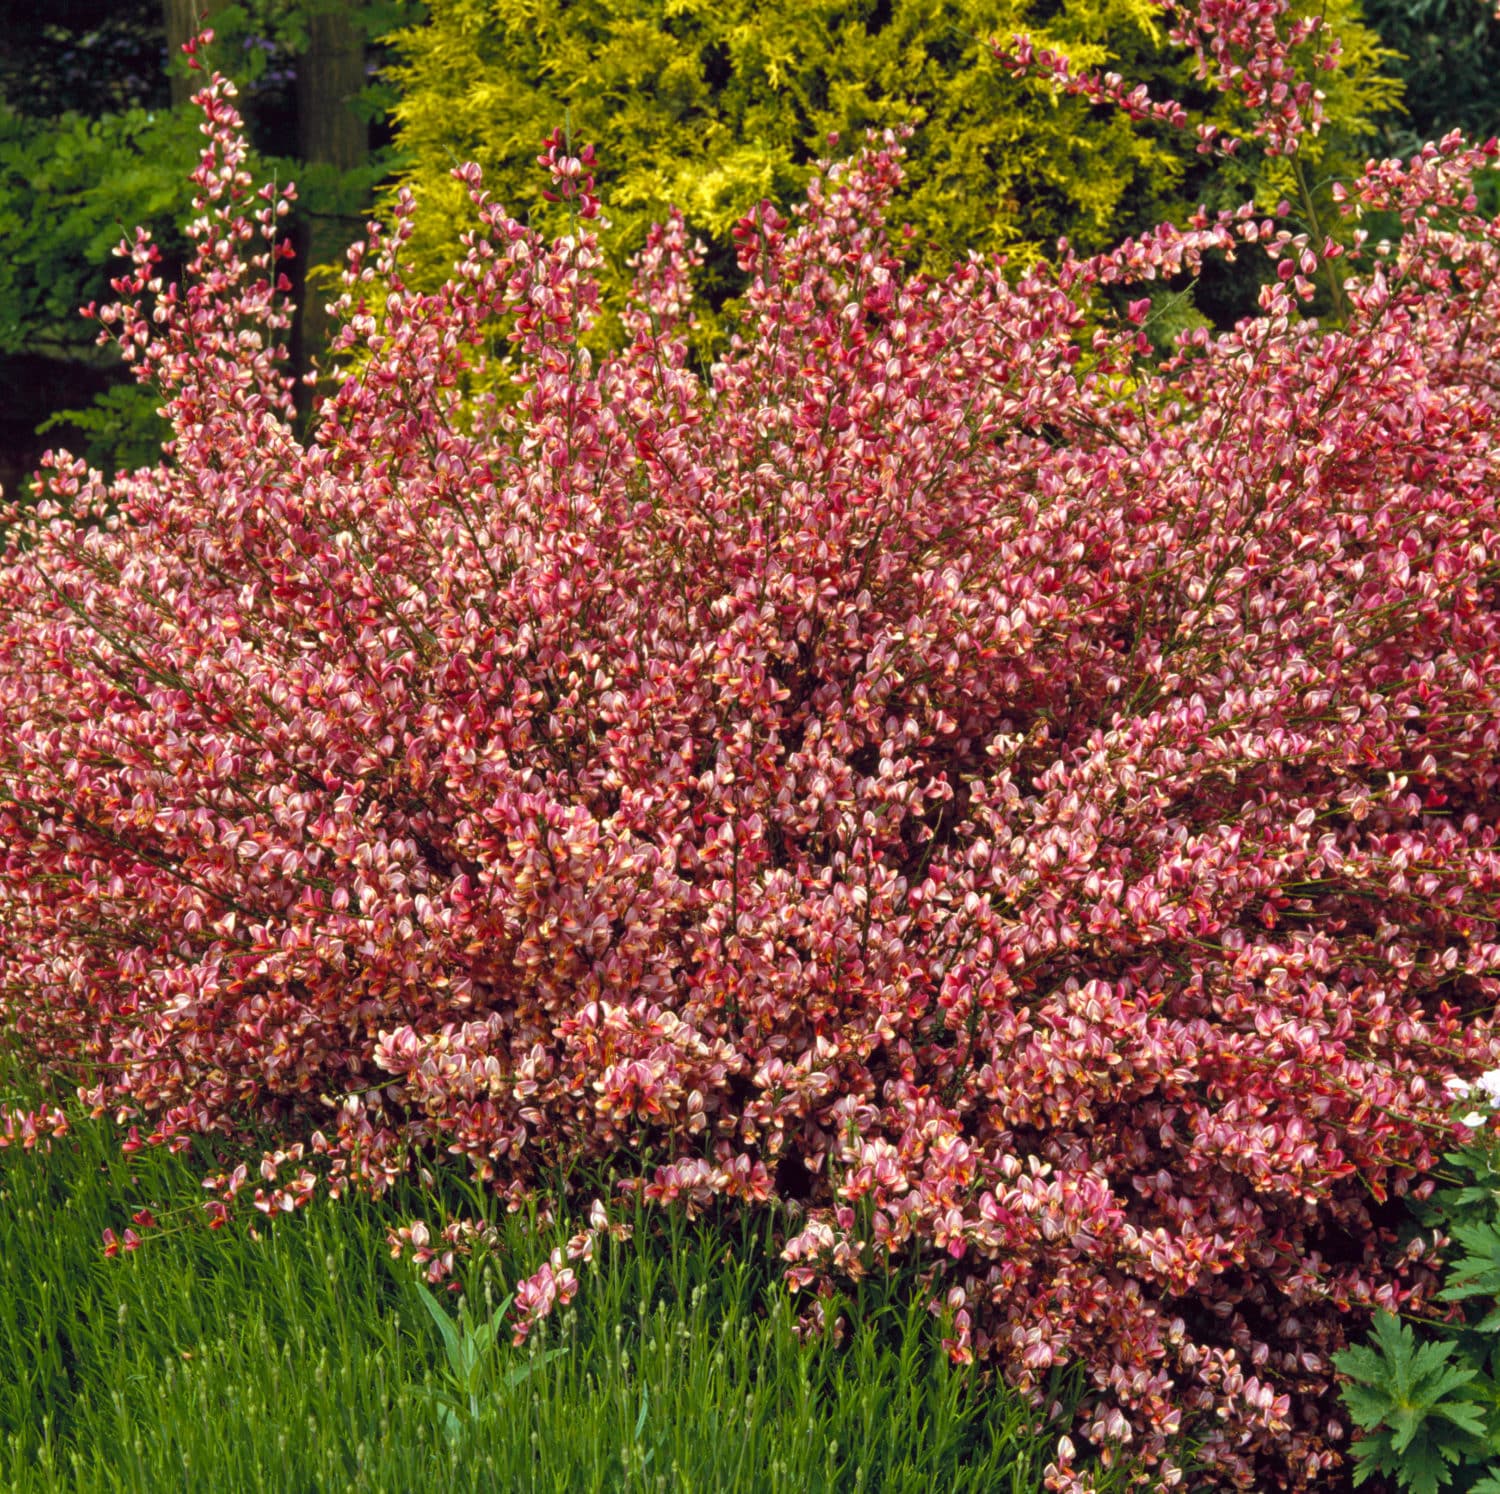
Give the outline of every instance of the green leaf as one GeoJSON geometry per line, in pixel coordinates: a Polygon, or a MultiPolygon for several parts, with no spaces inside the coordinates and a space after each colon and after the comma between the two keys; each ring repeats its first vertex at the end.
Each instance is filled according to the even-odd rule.
{"type": "Polygon", "coordinates": [[[1465,1251],[1454,1264],[1449,1274],[1448,1284],[1437,1294],[1440,1300],[1455,1301],[1482,1295],[1493,1297],[1500,1296],[1500,1228],[1492,1221],[1454,1223],[1450,1232],[1465,1251]]]}
{"type": "Polygon", "coordinates": [[[1456,1351],[1454,1343],[1435,1341],[1419,1344],[1411,1328],[1388,1313],[1378,1313],[1373,1326],[1374,1347],[1358,1346],[1334,1356],[1335,1367],[1353,1382],[1342,1389],[1342,1398],[1356,1424],[1368,1434],[1356,1451],[1358,1484],[1374,1473],[1394,1474],[1401,1487],[1415,1494],[1437,1494],[1452,1482],[1452,1466],[1473,1454],[1487,1451],[1486,1408],[1471,1386],[1480,1371],[1472,1364],[1451,1362],[1456,1351]]]}
{"type": "Polygon", "coordinates": [[[544,1366],[567,1353],[566,1349],[558,1347],[540,1353],[510,1367],[502,1378],[502,1384],[507,1389],[513,1389],[524,1383],[534,1373],[544,1366]]]}
{"type": "Polygon", "coordinates": [[[452,1320],[426,1286],[420,1282],[415,1282],[416,1287],[425,1307],[440,1331],[450,1366],[457,1372],[463,1361],[463,1351],[458,1332],[452,1320]]]}

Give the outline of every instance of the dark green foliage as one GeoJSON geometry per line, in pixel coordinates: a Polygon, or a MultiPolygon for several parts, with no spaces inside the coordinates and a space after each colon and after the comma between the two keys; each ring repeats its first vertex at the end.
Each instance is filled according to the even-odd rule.
{"type": "MultiPolygon", "coordinates": [[[[179,267],[193,190],[188,178],[202,145],[197,110],[168,107],[167,64],[160,0],[130,0],[112,9],[91,0],[64,0],[56,6],[21,8],[0,64],[0,240],[0,383],[14,393],[0,437],[0,484],[13,495],[47,444],[67,446],[107,472],[157,460],[164,430],[154,411],[160,398],[127,382],[117,358],[94,345],[98,326],[79,317],[79,306],[110,299],[115,245],[145,225],[165,252],[164,274],[171,280],[179,267]],[[58,384],[77,386],[59,399],[58,384]]],[[[350,7],[361,34],[373,38],[422,14],[410,0],[239,0],[209,6],[217,38],[207,60],[236,78],[260,157],[251,167],[261,176],[298,180],[300,203],[288,227],[295,235],[314,219],[363,221],[373,206],[376,184],[389,171],[389,150],[379,148],[359,170],[306,169],[296,159],[295,72],[311,8],[336,3],[350,7]]],[[[370,119],[383,121],[392,101],[389,86],[374,78],[359,105],[370,119]]],[[[388,135],[376,128],[375,145],[388,145],[388,135]]]]}
{"type": "Polygon", "coordinates": [[[1454,1224],[1451,1234],[1462,1250],[1449,1272],[1448,1285],[1437,1295],[1443,1301],[1471,1301],[1480,1298],[1489,1309],[1481,1320],[1472,1326],[1475,1333],[1500,1335],[1500,1229],[1492,1219],[1454,1224]]]}
{"type": "Polygon", "coordinates": [[[1373,1346],[1354,1347],[1335,1356],[1336,1367],[1351,1380],[1342,1393],[1347,1408],[1365,1436],[1356,1449],[1356,1484],[1362,1484],[1375,1474],[1394,1476],[1402,1489],[1417,1494],[1434,1494],[1453,1483],[1455,1466],[1500,1453],[1500,1441],[1495,1438],[1495,1389],[1473,1365],[1453,1362],[1456,1345],[1428,1340],[1419,1344],[1412,1329],[1387,1312],[1376,1315],[1373,1346]]]}
{"type": "Polygon", "coordinates": [[[1481,141],[1500,132],[1500,24],[1494,5],[1482,0],[1365,0],[1367,17],[1386,45],[1397,53],[1389,67],[1405,84],[1404,108],[1384,122],[1387,150],[1403,155],[1455,128],[1481,141]]]}
{"type": "Polygon", "coordinates": [[[1357,1485],[1379,1474],[1394,1479],[1399,1490],[1427,1494],[1451,1488],[1457,1494],[1500,1494],[1500,1390],[1500,1150],[1481,1132],[1470,1145],[1444,1155],[1446,1184],[1414,1210],[1422,1234],[1443,1233],[1453,1242],[1445,1251],[1445,1284],[1436,1294],[1438,1301],[1463,1304],[1462,1315],[1451,1321],[1422,1322],[1415,1328],[1383,1312],[1376,1317],[1372,1342],[1335,1355],[1336,1368],[1351,1381],[1342,1390],[1343,1401],[1364,1437],[1355,1445],[1357,1485]]]}
{"type": "MultiPolygon", "coordinates": [[[[158,226],[169,258],[183,243],[171,227],[185,218],[191,202],[187,175],[197,158],[201,138],[191,117],[140,107],[94,119],[71,113],[54,120],[35,120],[0,106],[0,236],[7,248],[0,260],[0,359],[41,358],[62,371],[75,370],[68,382],[79,384],[48,429],[63,428],[50,440],[73,446],[100,466],[114,468],[157,459],[164,430],[154,413],[158,399],[119,382],[115,357],[95,345],[97,326],[79,316],[81,305],[110,299],[110,276],[118,271],[113,249],[139,222],[158,226]],[[90,405],[91,386],[106,390],[90,405]]],[[[33,428],[48,414],[47,387],[32,377],[17,391],[33,428]]],[[[26,442],[32,456],[40,443],[26,442]]]]}

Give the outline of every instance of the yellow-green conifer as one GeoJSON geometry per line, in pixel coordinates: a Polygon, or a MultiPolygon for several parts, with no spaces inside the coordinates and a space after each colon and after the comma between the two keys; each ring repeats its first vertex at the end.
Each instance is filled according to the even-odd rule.
{"type": "MultiPolygon", "coordinates": [[[[428,0],[429,20],[397,37],[398,139],[409,163],[402,180],[426,203],[412,248],[421,273],[438,279],[456,255],[469,208],[449,169],[468,158],[482,163],[490,190],[517,213],[550,222],[534,157],[547,131],[566,121],[575,141],[595,144],[609,229],[604,239],[618,266],[641,242],[648,226],[676,203],[709,246],[708,291],[733,289],[730,228],[758,199],[793,200],[834,133],[852,144],[868,129],[911,123],[909,181],[897,211],[913,226],[918,251],[935,268],[968,251],[1006,251],[1019,260],[1050,251],[1059,235],[1092,250],[1161,218],[1181,218],[1201,200],[1294,196],[1285,164],[1265,163],[1253,150],[1228,167],[1196,155],[1193,134],[1146,126],[1030,79],[1017,80],[994,57],[989,41],[1023,31],[1068,55],[1076,68],[1109,68],[1234,129],[1233,108],[1194,81],[1187,56],[1169,44],[1160,6],[1149,0],[428,0]]],[[[1384,54],[1351,0],[1304,0],[1317,5],[1344,43],[1344,66],[1319,80],[1328,94],[1329,127],[1307,146],[1305,168],[1316,181],[1358,156],[1375,115],[1393,105],[1398,85],[1379,71],[1384,54]]]]}

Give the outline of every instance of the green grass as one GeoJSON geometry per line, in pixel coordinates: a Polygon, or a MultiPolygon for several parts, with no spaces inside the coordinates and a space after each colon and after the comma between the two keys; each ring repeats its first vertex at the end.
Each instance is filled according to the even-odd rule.
{"type": "MultiPolygon", "coordinates": [[[[798,1340],[794,1309],[765,1236],[747,1225],[713,1228],[654,1213],[630,1244],[608,1244],[595,1267],[579,1266],[580,1295],[527,1349],[513,1349],[505,1332],[476,1365],[477,1415],[448,1416],[435,1393],[452,1386],[444,1342],[405,1263],[391,1263],[384,1234],[395,1212],[366,1200],[324,1201],[270,1224],[250,1210],[217,1235],[199,1223],[201,1163],[149,1151],[126,1157],[106,1124],[83,1124],[49,1154],[0,1151],[0,1487],[13,1491],[534,1490],[975,1491],[1034,1494],[1059,1427],[1036,1427],[1037,1414],[978,1372],[951,1367],[909,1275],[869,1286],[847,1307],[850,1335],[798,1340]],[[136,1253],[105,1259],[100,1234],[148,1205],[160,1221],[136,1253]]],[[[563,1234],[510,1217],[501,1249],[469,1270],[465,1292],[479,1323],[503,1302],[507,1283],[533,1269],[563,1234]]]]}

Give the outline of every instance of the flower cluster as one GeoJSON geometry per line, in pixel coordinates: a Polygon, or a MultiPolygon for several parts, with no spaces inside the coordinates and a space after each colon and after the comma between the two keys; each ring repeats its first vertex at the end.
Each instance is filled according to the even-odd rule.
{"type": "MultiPolygon", "coordinates": [[[[1271,156],[1295,155],[1303,135],[1317,134],[1326,121],[1325,96],[1312,81],[1299,75],[1297,52],[1322,44],[1312,61],[1313,69],[1331,73],[1339,64],[1339,38],[1326,33],[1322,16],[1294,14],[1292,0],[1156,0],[1170,19],[1169,39],[1193,53],[1198,78],[1243,106],[1252,118],[1251,132],[1271,156]]],[[[1129,87],[1117,72],[1074,71],[1069,58],[1058,50],[1036,45],[1030,36],[1016,33],[1007,44],[994,44],[995,56],[1015,75],[1037,74],[1063,92],[1119,109],[1131,119],[1185,130],[1190,119],[1186,107],[1174,99],[1153,100],[1143,85],[1129,87]]],[[[1196,125],[1199,154],[1234,155],[1241,143],[1210,122],[1196,125]]]]}
{"type": "MultiPolygon", "coordinates": [[[[0,560],[0,1031],[147,1144],[273,1129],[256,1204],[294,1210],[318,1182],[376,1188],[446,1152],[512,1195],[582,1160],[686,1207],[780,1205],[791,1279],[815,1294],[898,1256],[927,1265],[958,1357],[985,1356],[1039,1395],[1054,1365],[1083,1364],[1092,1392],[1069,1446],[1163,1461],[1185,1431],[1226,1487],[1316,1486],[1343,1455],[1326,1394],[1352,1311],[1400,1304],[1431,1284],[1423,1264],[1388,1268],[1389,1198],[1415,1187],[1451,1132],[1446,1081],[1500,1065],[1492,1008],[1500,991],[1500,226],[1477,215],[1468,181],[1494,154],[1451,140],[1354,183],[1347,206],[1405,215],[1400,243],[1350,253],[1343,326],[1306,320],[1304,289],[1325,248],[1247,209],[1012,277],[974,258],[934,281],[905,267],[881,227],[902,151],[889,137],[825,174],[790,221],[763,206],[736,235],[751,290],[737,340],[706,379],[688,361],[693,246],[673,221],[642,252],[622,353],[591,358],[597,205],[585,162],[550,140],[541,164],[575,212],[574,232],[548,244],[463,173],[479,222],[450,283],[428,295],[401,278],[412,206],[353,252],[338,310],[352,373],[300,437],[273,348],[286,313],[273,283],[278,200],[244,180],[230,85],[208,86],[197,257],[182,291],[161,285],[145,242],[103,322],[161,386],[176,435],[167,462],[109,484],[60,454],[0,560]],[[1186,273],[1217,252],[1269,254],[1278,272],[1253,320],[1185,335],[1167,361],[1100,294],[1186,273]],[[495,318],[508,330],[514,401],[465,401],[467,361],[495,318]]],[[[574,1289],[560,1257],[526,1286],[522,1328],[574,1289]]],[[[408,1227],[429,1268],[454,1243],[408,1227]]],[[[249,1170],[216,1179],[216,1224],[249,1170]]]]}
{"type": "Polygon", "coordinates": [[[1328,33],[1321,14],[1295,15],[1291,0],[1164,0],[1163,7],[1171,17],[1170,39],[1194,52],[1199,77],[1246,106],[1255,117],[1254,133],[1272,154],[1295,154],[1302,135],[1318,132],[1325,120],[1324,95],[1309,78],[1301,77],[1293,54],[1307,44],[1319,49],[1312,63],[1315,71],[1329,72],[1338,66],[1339,38],[1328,33]]]}

